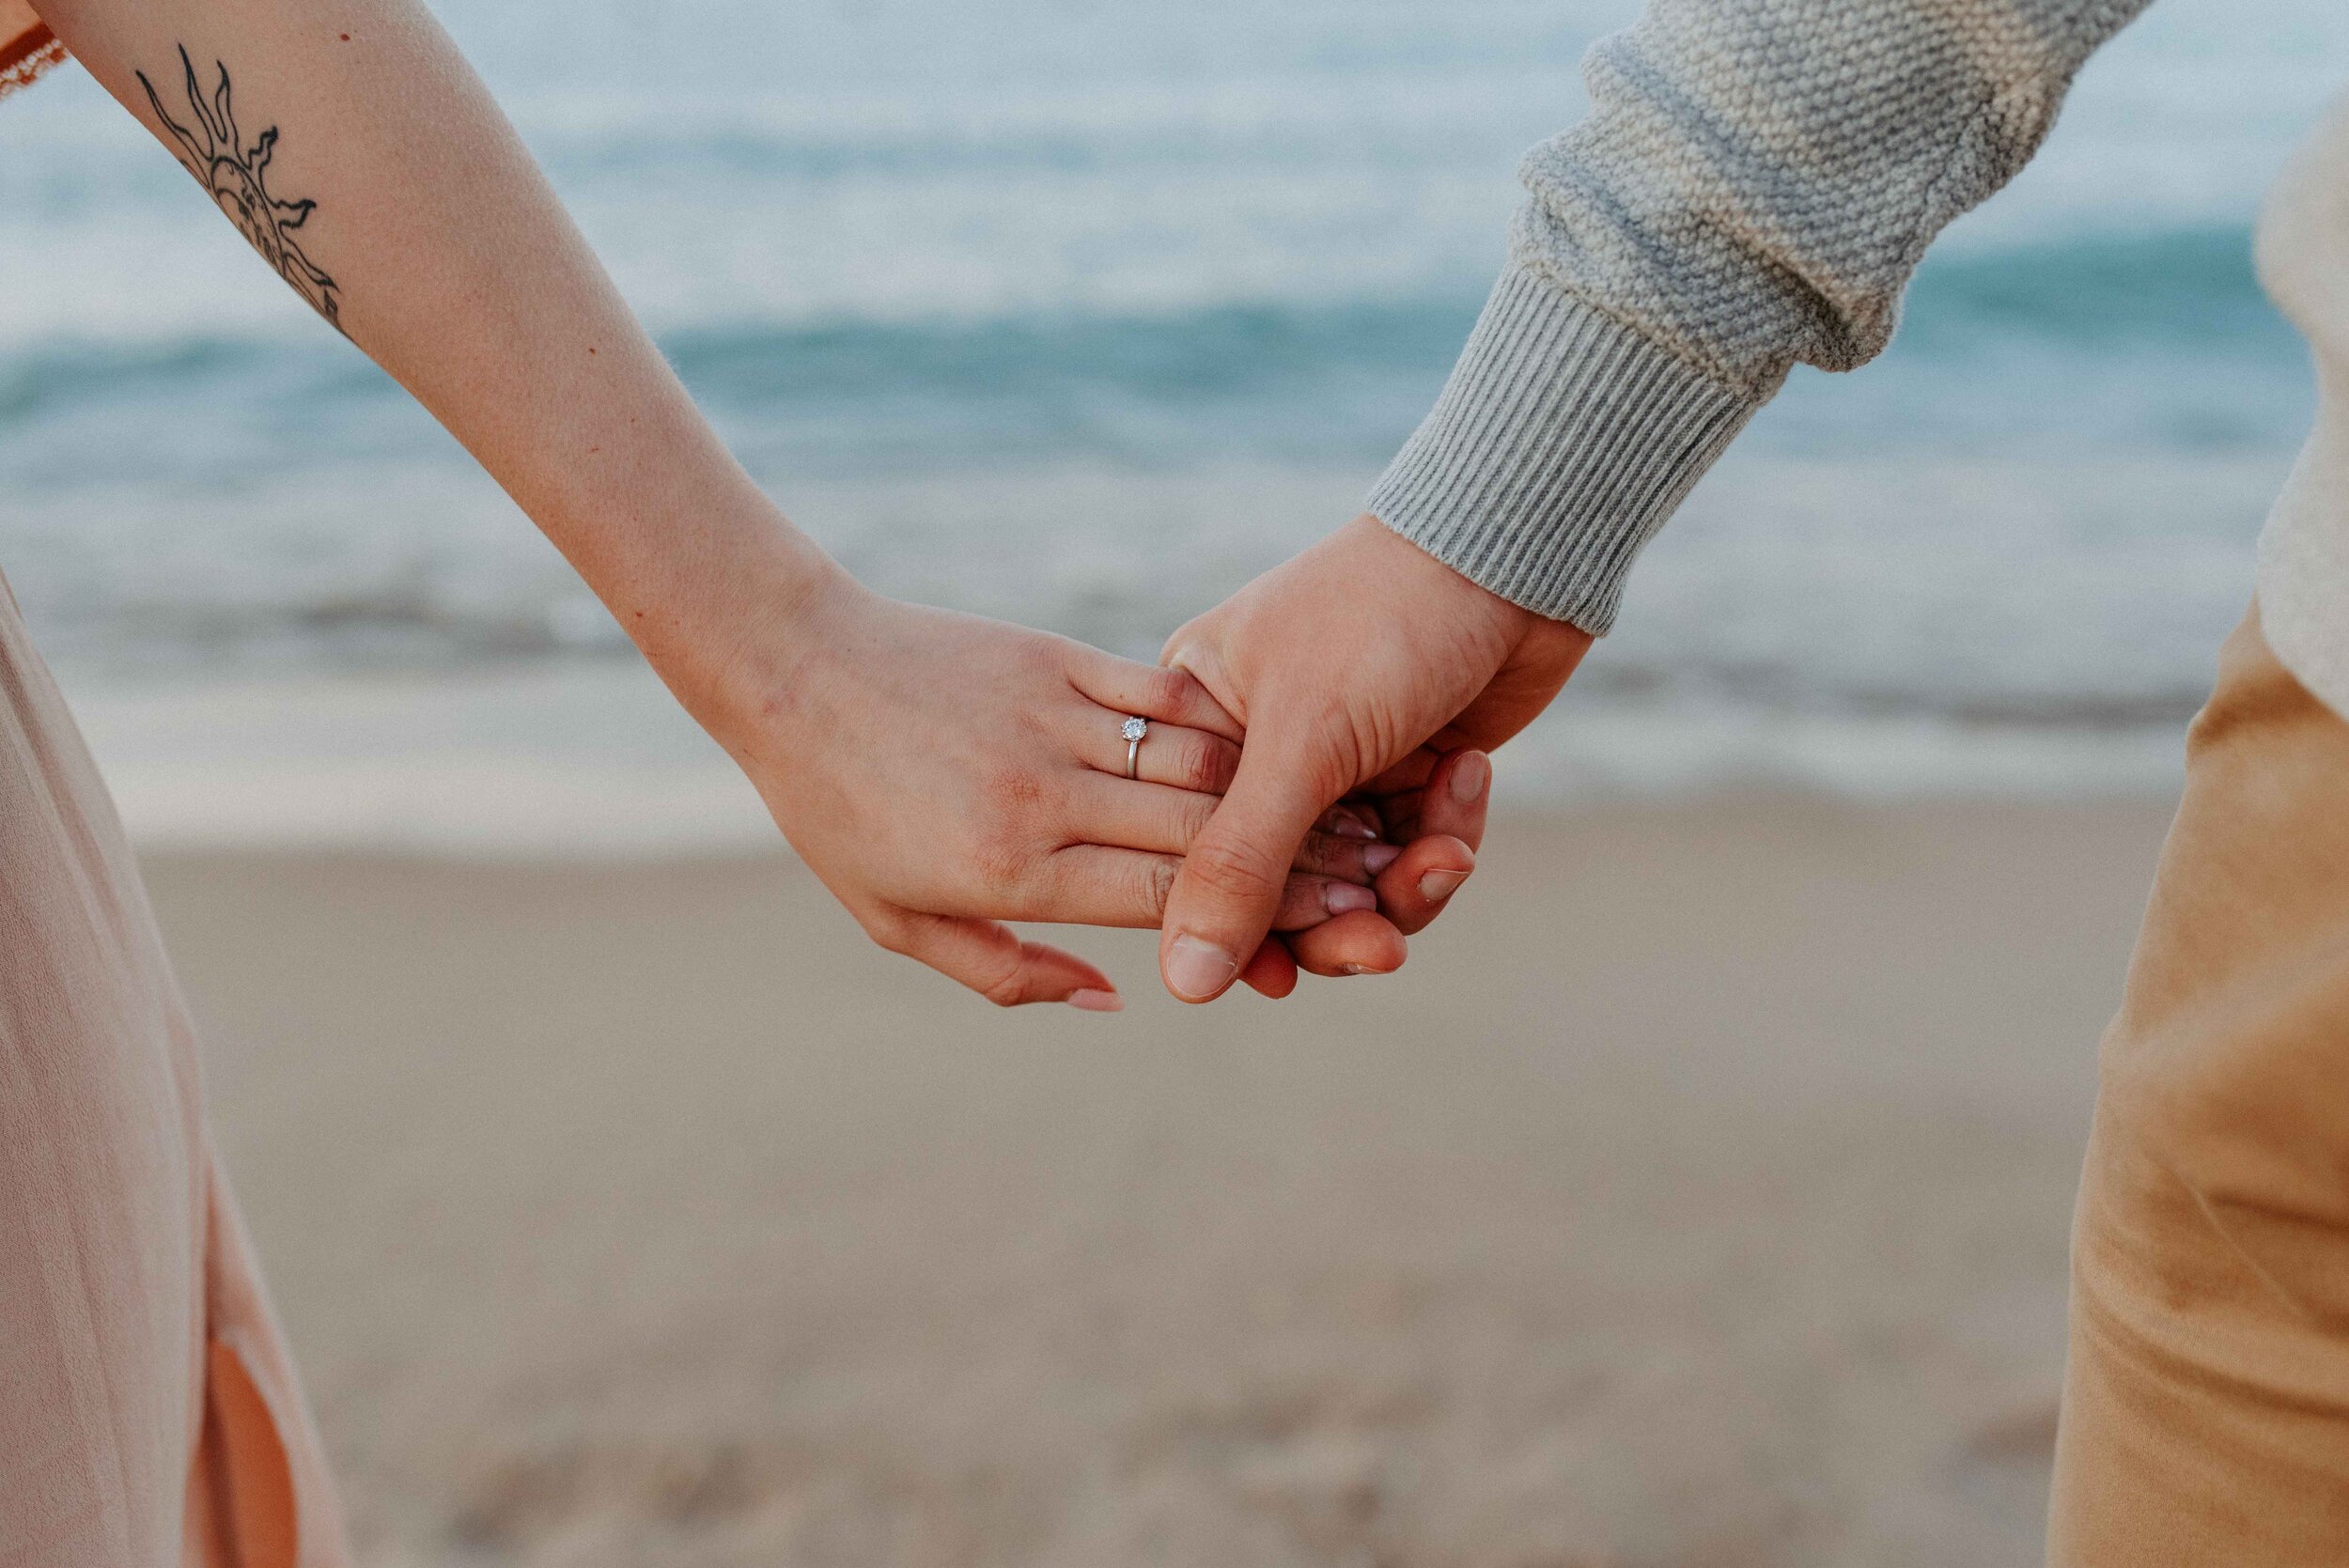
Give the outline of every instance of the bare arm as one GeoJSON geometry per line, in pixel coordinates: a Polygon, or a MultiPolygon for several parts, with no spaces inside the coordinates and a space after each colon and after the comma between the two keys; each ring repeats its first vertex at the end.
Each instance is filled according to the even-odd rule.
{"type": "Polygon", "coordinates": [[[830,570],[727,455],[629,311],[495,104],[433,18],[412,0],[42,0],[42,13],[76,55],[195,176],[286,281],[404,385],[453,432],[566,554],[690,706],[708,706],[710,657],[739,634],[723,620],[770,612],[773,594],[805,592],[830,570]]]}
{"type": "MultiPolygon", "coordinates": [[[[681,700],[744,768],[786,834],[871,935],[1001,1001],[1060,1001],[1105,1006],[1114,988],[1092,964],[1017,938],[1000,919],[1155,926],[1178,862],[1236,762],[1237,729],[1193,680],[1014,628],[894,604],[862,590],[787,521],[726,453],[614,288],[503,116],[432,17],[413,0],[41,0],[42,15],[97,78],[183,163],[288,284],[424,402],[562,550],[681,700]],[[1142,778],[1127,780],[1116,725],[1126,712],[1159,721],[1142,778]]],[[[1373,903],[1362,844],[1323,840],[1289,884],[1282,919],[1298,930],[1373,903]]]]}

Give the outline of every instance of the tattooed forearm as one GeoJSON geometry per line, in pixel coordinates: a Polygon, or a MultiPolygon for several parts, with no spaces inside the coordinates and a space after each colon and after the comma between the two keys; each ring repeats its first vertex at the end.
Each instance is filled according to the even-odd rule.
{"type": "Polygon", "coordinates": [[[340,330],[338,287],[334,279],[307,256],[294,237],[317,209],[315,200],[284,201],[270,194],[267,173],[280,132],[272,124],[246,146],[239,131],[231,103],[231,82],[224,62],[215,61],[219,81],[208,103],[184,44],[179,51],[183,69],[183,88],[194,123],[194,130],[179,122],[165,107],[153,83],[141,71],[135,73],[157,116],[179,145],[181,161],[237,225],[252,245],[319,314],[340,330]]]}

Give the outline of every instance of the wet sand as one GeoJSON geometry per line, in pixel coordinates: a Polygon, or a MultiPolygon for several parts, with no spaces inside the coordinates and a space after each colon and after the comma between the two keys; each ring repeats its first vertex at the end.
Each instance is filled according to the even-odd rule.
{"type": "Polygon", "coordinates": [[[366,1564],[741,1564],[1552,1568],[1587,1565],[2020,1565],[2035,1561],[2061,1354],[2065,1234],[2093,1066],[2167,813],[2159,805],[1864,807],[1765,800],[1563,814],[1498,825],[1478,877],[1401,976],[1185,1010],[1155,991],[1146,935],[1078,935],[1128,987],[1124,1016],[996,1011],[874,949],[788,860],[517,867],[291,855],[162,855],[149,862],[157,903],[210,1043],[215,1119],[334,1452],[366,1564]]]}

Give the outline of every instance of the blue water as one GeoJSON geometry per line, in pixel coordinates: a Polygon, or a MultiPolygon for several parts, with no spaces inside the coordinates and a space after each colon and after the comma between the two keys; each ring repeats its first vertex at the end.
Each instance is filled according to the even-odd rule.
{"type": "MultiPolygon", "coordinates": [[[[1598,0],[1152,5],[1028,0],[974,8],[921,0],[808,7],[695,0],[664,8],[647,33],[642,6],[477,0],[447,17],[693,391],[761,483],[867,578],[891,590],[1023,618],[1144,653],[1187,613],[1343,519],[1433,396],[1499,261],[1521,150],[1579,112],[1579,54],[1633,8],[1598,0]]],[[[2046,154],[2003,198],[1955,228],[1918,279],[1895,349],[1855,378],[1800,373],[1641,565],[1622,629],[1578,684],[1591,702],[1719,712],[1740,723],[1835,713],[2080,730],[2174,722],[2206,683],[2211,651],[2249,592],[2249,541],[2307,419],[2303,354],[2251,278],[2248,228],[2267,177],[2349,73],[2349,14],[2331,0],[2169,0],[2091,67],[2046,154]]],[[[67,660],[109,668],[320,668],[604,655],[617,636],[490,483],[381,374],[310,318],[125,116],[76,70],[0,109],[0,553],[45,641],[67,660]]]]}

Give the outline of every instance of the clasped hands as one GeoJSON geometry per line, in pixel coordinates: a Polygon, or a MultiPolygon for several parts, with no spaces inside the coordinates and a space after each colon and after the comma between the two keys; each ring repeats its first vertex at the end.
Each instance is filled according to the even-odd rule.
{"type": "Polygon", "coordinates": [[[1327,975],[1391,971],[1474,867],[1490,788],[1489,751],[1528,723],[1557,694],[1591,639],[1496,597],[1365,515],[1176,631],[1157,668],[1122,660],[1066,639],[883,598],[839,572],[801,598],[790,636],[754,641],[734,660],[712,730],[743,768],[793,846],[875,939],[1005,1005],[1053,1001],[1107,1011],[1121,1005],[1110,977],[1074,954],[1018,937],[1005,920],[1161,928],[1160,970],[1176,997],[1205,1002],[1240,982],[1276,998],[1294,989],[1299,970],[1327,975]],[[1119,722],[1128,714],[1152,722],[1131,781],[1119,722]]]}

